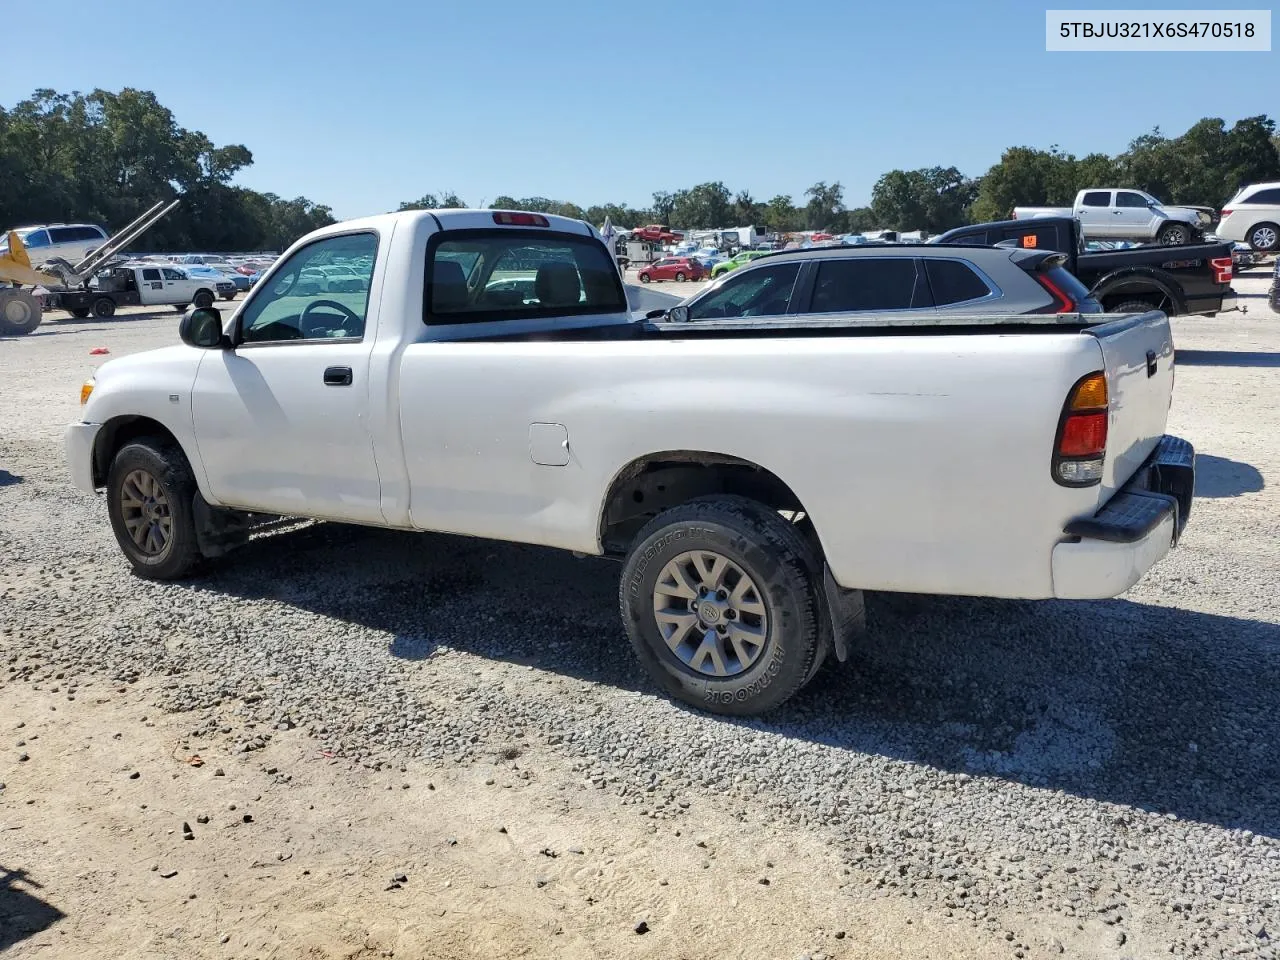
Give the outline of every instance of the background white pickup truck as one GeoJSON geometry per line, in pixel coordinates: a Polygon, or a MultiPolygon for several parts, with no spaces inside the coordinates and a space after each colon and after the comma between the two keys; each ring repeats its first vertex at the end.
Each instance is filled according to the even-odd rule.
{"type": "MultiPolygon", "coordinates": [[[[416,211],[343,223],[311,234],[289,249],[231,317],[192,307],[180,325],[181,345],[110,361],[85,388],[82,421],[69,426],[65,444],[72,476],[85,492],[106,487],[108,513],[123,553],[143,576],[176,579],[243,539],[257,514],[288,515],[527,542],[623,560],[619,604],[638,658],[671,694],[725,713],[755,713],[779,704],[809,680],[829,653],[843,661],[865,589],[1028,598],[1098,598],[1123,592],[1171,548],[1190,510],[1194,454],[1185,442],[1163,435],[1173,382],[1173,346],[1164,314],[969,316],[945,322],[933,314],[815,315],[794,312],[838,253],[804,263],[785,291],[766,257],[717,281],[769,292],[784,314],[680,322],[681,310],[650,322],[632,317],[614,261],[590,225],[557,217],[498,211],[416,211]],[[307,278],[335,266],[363,278],[350,291],[324,291],[307,278]]],[[[961,249],[931,246],[921,256],[960,256],[961,249]]]]}
{"type": "Polygon", "coordinates": [[[1072,207],[1014,207],[1012,219],[1028,219],[1053,216],[1073,216],[1080,220],[1085,239],[1120,239],[1154,241],[1171,246],[1196,242],[1213,223],[1214,208],[1164,205],[1147,193],[1132,189],[1100,188],[1079,191],[1072,207]]]}

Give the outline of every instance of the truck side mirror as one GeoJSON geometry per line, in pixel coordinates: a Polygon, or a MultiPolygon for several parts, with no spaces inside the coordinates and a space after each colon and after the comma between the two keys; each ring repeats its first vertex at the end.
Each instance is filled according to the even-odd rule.
{"type": "Polygon", "coordinates": [[[668,322],[679,323],[684,323],[689,321],[689,308],[684,305],[678,305],[671,308],[666,314],[666,318],[668,322]]]}
{"type": "Polygon", "coordinates": [[[220,311],[213,307],[200,308],[193,305],[184,312],[179,328],[180,339],[189,346],[205,349],[223,348],[225,344],[220,311]]]}

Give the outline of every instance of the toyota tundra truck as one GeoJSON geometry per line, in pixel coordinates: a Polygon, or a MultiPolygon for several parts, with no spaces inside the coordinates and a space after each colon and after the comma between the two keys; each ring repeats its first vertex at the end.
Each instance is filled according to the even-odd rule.
{"type": "MultiPolygon", "coordinates": [[[[90,495],[101,491],[118,546],[139,576],[179,579],[253,535],[257,518],[285,516],[515,541],[620,560],[620,617],[638,659],[669,695],[723,714],[755,714],[777,706],[801,689],[826,659],[845,660],[862,627],[863,590],[1020,598],[1109,598],[1127,590],[1178,541],[1190,510],[1195,456],[1188,442],[1164,434],[1174,380],[1174,346],[1165,314],[1081,315],[1062,297],[1030,316],[905,310],[817,313],[816,297],[852,276],[838,252],[811,259],[762,258],[719,280],[716,313],[701,319],[682,304],[657,317],[632,314],[615,262],[594,228],[583,222],[533,212],[409,211],[328,226],[295,242],[231,314],[192,306],[178,325],[181,344],[111,360],[81,390],[81,418],[66,429],[65,452],[75,484],[90,495]],[[315,269],[335,267],[360,275],[359,289],[326,292],[305,281],[315,269]]],[[[963,247],[919,246],[919,276],[950,276],[937,261],[964,254],[963,247]]]]}

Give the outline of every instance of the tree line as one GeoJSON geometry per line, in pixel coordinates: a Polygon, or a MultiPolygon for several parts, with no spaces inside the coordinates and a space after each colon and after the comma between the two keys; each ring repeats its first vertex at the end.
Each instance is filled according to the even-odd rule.
{"type": "Polygon", "coordinates": [[[230,184],[235,174],[253,163],[251,151],[242,144],[217,146],[202,132],[182,128],[152,92],[128,88],[118,92],[62,93],[42,88],[10,109],[0,108],[0,229],[30,223],[85,221],[119,229],[159,201],[181,196],[183,203],[146,233],[136,246],[154,250],[281,250],[303,233],[334,222],[330,208],[303,197],[288,199],[230,184]]]}
{"type": "MultiPolygon", "coordinates": [[[[800,204],[787,194],[759,202],[746,191],[733,192],[719,180],[680,190],[655,192],[648,210],[612,203],[587,207],[541,197],[496,197],[491,206],[559,214],[602,224],[607,215],[613,224],[627,227],[654,222],[695,229],[759,224],[780,233],[812,229],[840,233],[880,229],[942,231],[967,223],[1006,219],[1014,206],[1033,205],[1070,206],[1079,190],[1099,186],[1127,186],[1145,190],[1165,202],[1221,206],[1245,183],[1280,180],[1280,141],[1274,120],[1262,115],[1241,119],[1230,127],[1221,118],[1203,118],[1178,137],[1167,137],[1157,128],[1132,140],[1125,152],[1114,156],[1095,152],[1079,158],[1055,145],[1046,150],[1023,146],[1007,148],[998,162],[979,177],[968,177],[954,166],[889,171],[876,180],[868,207],[846,207],[842,183],[821,181],[807,189],[800,204]]],[[[444,195],[462,205],[455,195],[444,195]]]]}
{"type": "MultiPolygon", "coordinates": [[[[1157,128],[1133,139],[1124,153],[1076,156],[1055,145],[1047,149],[1013,146],[984,174],[971,178],[953,166],[889,171],[876,180],[868,206],[849,208],[840,181],[814,183],[799,200],[783,193],[764,201],[715,181],[673,191],[655,191],[647,209],[614,202],[587,206],[545,197],[496,196],[487,205],[492,208],[528,210],[629,227],[656,222],[692,229],[757,225],[782,233],[807,229],[843,233],[880,229],[941,231],[966,223],[1005,218],[1016,205],[1069,205],[1080,188],[1113,185],[1141,188],[1167,202],[1220,206],[1244,183],[1280,179],[1280,142],[1273,119],[1263,115],[1241,119],[1229,127],[1221,118],[1204,118],[1177,137],[1167,137],[1157,128]]],[[[122,91],[62,94],[43,88],[8,110],[0,106],[0,225],[61,221],[88,221],[119,228],[159,200],[181,195],[184,202],[149,232],[141,245],[154,250],[227,250],[282,249],[307,231],[334,222],[330,208],[301,196],[290,200],[230,184],[235,174],[253,164],[250,149],[240,144],[217,146],[203,133],[183,128],[151,92],[127,88],[122,91]]],[[[442,190],[399,205],[401,210],[468,206],[454,191],[442,190]]]]}

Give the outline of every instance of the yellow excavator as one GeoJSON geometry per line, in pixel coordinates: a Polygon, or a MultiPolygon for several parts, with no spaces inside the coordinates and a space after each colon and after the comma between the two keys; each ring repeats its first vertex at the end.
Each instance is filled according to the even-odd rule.
{"type": "Polygon", "coordinates": [[[0,334],[25,335],[39,327],[43,312],[41,300],[22,286],[41,287],[51,291],[84,288],[97,271],[120,254],[124,248],[177,206],[180,201],[176,199],[168,202],[159,202],[75,265],[57,257],[35,268],[21,239],[15,231],[8,231],[8,250],[0,254],[0,285],[0,301],[0,334]]]}

